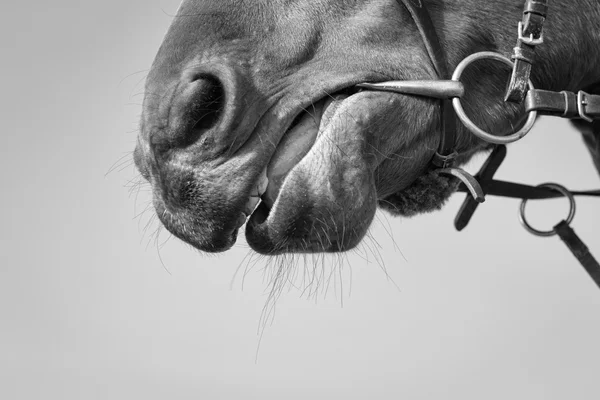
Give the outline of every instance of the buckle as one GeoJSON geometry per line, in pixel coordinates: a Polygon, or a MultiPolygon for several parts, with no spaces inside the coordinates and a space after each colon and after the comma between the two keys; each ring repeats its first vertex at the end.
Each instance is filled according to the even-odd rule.
{"type": "Polygon", "coordinates": [[[539,38],[535,38],[533,34],[530,34],[529,37],[525,37],[523,33],[523,25],[522,21],[519,21],[518,26],[518,40],[523,43],[531,46],[535,46],[539,45],[543,43],[544,39],[543,30],[540,34],[539,38]]]}
{"type": "Polygon", "coordinates": [[[580,90],[577,95],[577,105],[578,111],[580,118],[592,124],[593,120],[590,116],[587,115],[586,111],[587,101],[586,96],[590,96],[588,95],[590,94],[580,90]]]}
{"type": "Polygon", "coordinates": [[[546,1],[527,0],[527,1],[524,8],[524,14],[531,13],[533,13],[541,16],[545,18],[547,15],[548,8],[547,3],[546,1]]]}
{"type": "Polygon", "coordinates": [[[443,169],[451,167],[454,163],[455,160],[458,155],[459,154],[455,151],[447,155],[442,155],[437,150],[433,157],[432,162],[436,167],[443,169]]]}

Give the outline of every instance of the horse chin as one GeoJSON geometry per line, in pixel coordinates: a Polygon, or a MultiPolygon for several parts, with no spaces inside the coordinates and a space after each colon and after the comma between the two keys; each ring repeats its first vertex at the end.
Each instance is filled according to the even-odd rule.
{"type": "Polygon", "coordinates": [[[406,188],[402,190],[390,195],[379,201],[379,206],[394,215],[398,215],[406,217],[411,217],[416,215],[440,210],[453,193],[457,190],[459,183],[457,179],[447,175],[442,175],[436,170],[429,170],[420,176],[406,188]]]}

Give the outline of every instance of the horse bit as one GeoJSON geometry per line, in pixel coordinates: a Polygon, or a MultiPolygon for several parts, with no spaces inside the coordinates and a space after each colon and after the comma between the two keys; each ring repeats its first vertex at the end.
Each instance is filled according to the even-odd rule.
{"type": "Polygon", "coordinates": [[[509,182],[494,180],[493,176],[506,156],[506,144],[520,140],[532,129],[538,114],[572,119],[577,118],[590,122],[600,119],[600,95],[592,95],[580,90],[577,94],[566,91],[557,92],[535,89],[529,78],[535,57],[535,47],[543,43],[543,26],[548,9],[547,0],[527,0],[524,7],[523,18],[517,25],[518,39],[511,60],[499,53],[487,51],[472,54],[459,63],[450,79],[445,55],[430,16],[422,0],[398,0],[410,13],[420,33],[439,80],[405,81],[393,81],[378,83],[361,83],[356,86],[363,90],[382,91],[440,99],[441,138],[439,147],[431,162],[439,173],[456,177],[462,182],[459,191],[470,192],[463,204],[454,222],[456,229],[460,231],[466,227],[479,204],[483,202],[486,194],[522,199],[519,216],[522,224],[532,234],[545,237],[557,235],[563,240],[594,281],[600,288],[600,265],[570,226],[575,214],[576,207],[574,195],[600,197],[600,190],[584,191],[571,191],[559,184],[547,183],[535,187],[509,182]],[[519,130],[507,136],[498,136],[487,133],[474,124],[465,113],[461,103],[465,88],[459,79],[468,65],[481,59],[492,59],[503,63],[513,68],[504,101],[519,103],[524,102],[528,118],[519,130]],[[489,157],[475,177],[461,169],[452,167],[458,154],[455,149],[456,133],[455,126],[457,117],[471,133],[495,146],[489,157]],[[548,231],[539,230],[530,225],[525,216],[525,208],[528,200],[555,198],[566,196],[571,204],[567,218],[548,231]]]}

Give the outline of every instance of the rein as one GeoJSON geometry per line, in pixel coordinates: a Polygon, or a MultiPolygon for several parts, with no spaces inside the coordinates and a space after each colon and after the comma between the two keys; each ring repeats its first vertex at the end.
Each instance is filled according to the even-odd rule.
{"type": "Polygon", "coordinates": [[[531,71],[535,61],[535,48],[543,43],[543,27],[548,9],[547,0],[526,0],[522,19],[517,26],[517,44],[510,59],[497,52],[481,52],[470,55],[460,62],[450,77],[447,67],[447,59],[430,16],[422,0],[396,0],[409,11],[420,33],[439,80],[405,81],[393,81],[378,83],[361,83],[356,86],[362,90],[383,91],[434,98],[440,101],[440,116],[441,136],[439,146],[431,161],[440,174],[450,175],[459,179],[463,184],[457,190],[470,193],[462,205],[454,222],[456,229],[460,231],[467,226],[478,206],[485,201],[485,194],[489,195],[522,199],[519,218],[524,227],[531,233],[538,236],[559,236],[580,262],[599,288],[600,286],[600,266],[570,226],[576,211],[575,196],[585,196],[600,197],[600,190],[580,191],[571,191],[560,185],[552,183],[532,186],[492,179],[506,156],[506,144],[520,140],[533,128],[538,114],[573,119],[581,119],[590,123],[594,120],[600,120],[600,95],[594,95],[581,91],[574,93],[567,91],[555,92],[535,88],[530,79],[531,71]],[[512,67],[512,73],[506,89],[505,102],[524,103],[528,117],[524,125],[517,131],[505,136],[496,136],[481,129],[472,122],[465,113],[461,103],[465,90],[460,78],[464,70],[472,63],[482,59],[492,59],[512,67]],[[463,170],[453,166],[456,158],[456,125],[458,119],[469,131],[484,141],[495,144],[494,149],[478,173],[474,176],[463,170]],[[528,200],[564,197],[569,198],[570,208],[568,217],[549,231],[536,230],[526,219],[526,204],[528,200]]]}

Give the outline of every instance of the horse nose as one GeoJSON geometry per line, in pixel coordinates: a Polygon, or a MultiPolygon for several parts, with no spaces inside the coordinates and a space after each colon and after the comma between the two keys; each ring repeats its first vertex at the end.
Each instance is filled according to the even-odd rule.
{"type": "Polygon", "coordinates": [[[225,92],[224,87],[220,80],[214,75],[197,73],[188,73],[183,76],[177,87],[171,100],[170,107],[166,107],[167,111],[167,121],[168,129],[164,129],[153,138],[155,143],[165,145],[169,148],[178,147],[187,147],[199,141],[218,125],[224,113],[225,103],[225,92]]]}
{"type": "Polygon", "coordinates": [[[174,118],[174,132],[180,133],[180,137],[181,145],[186,146],[194,143],[217,124],[224,108],[224,91],[223,86],[219,80],[214,76],[198,74],[193,74],[184,78],[181,94],[176,100],[171,111],[174,118]]]}

